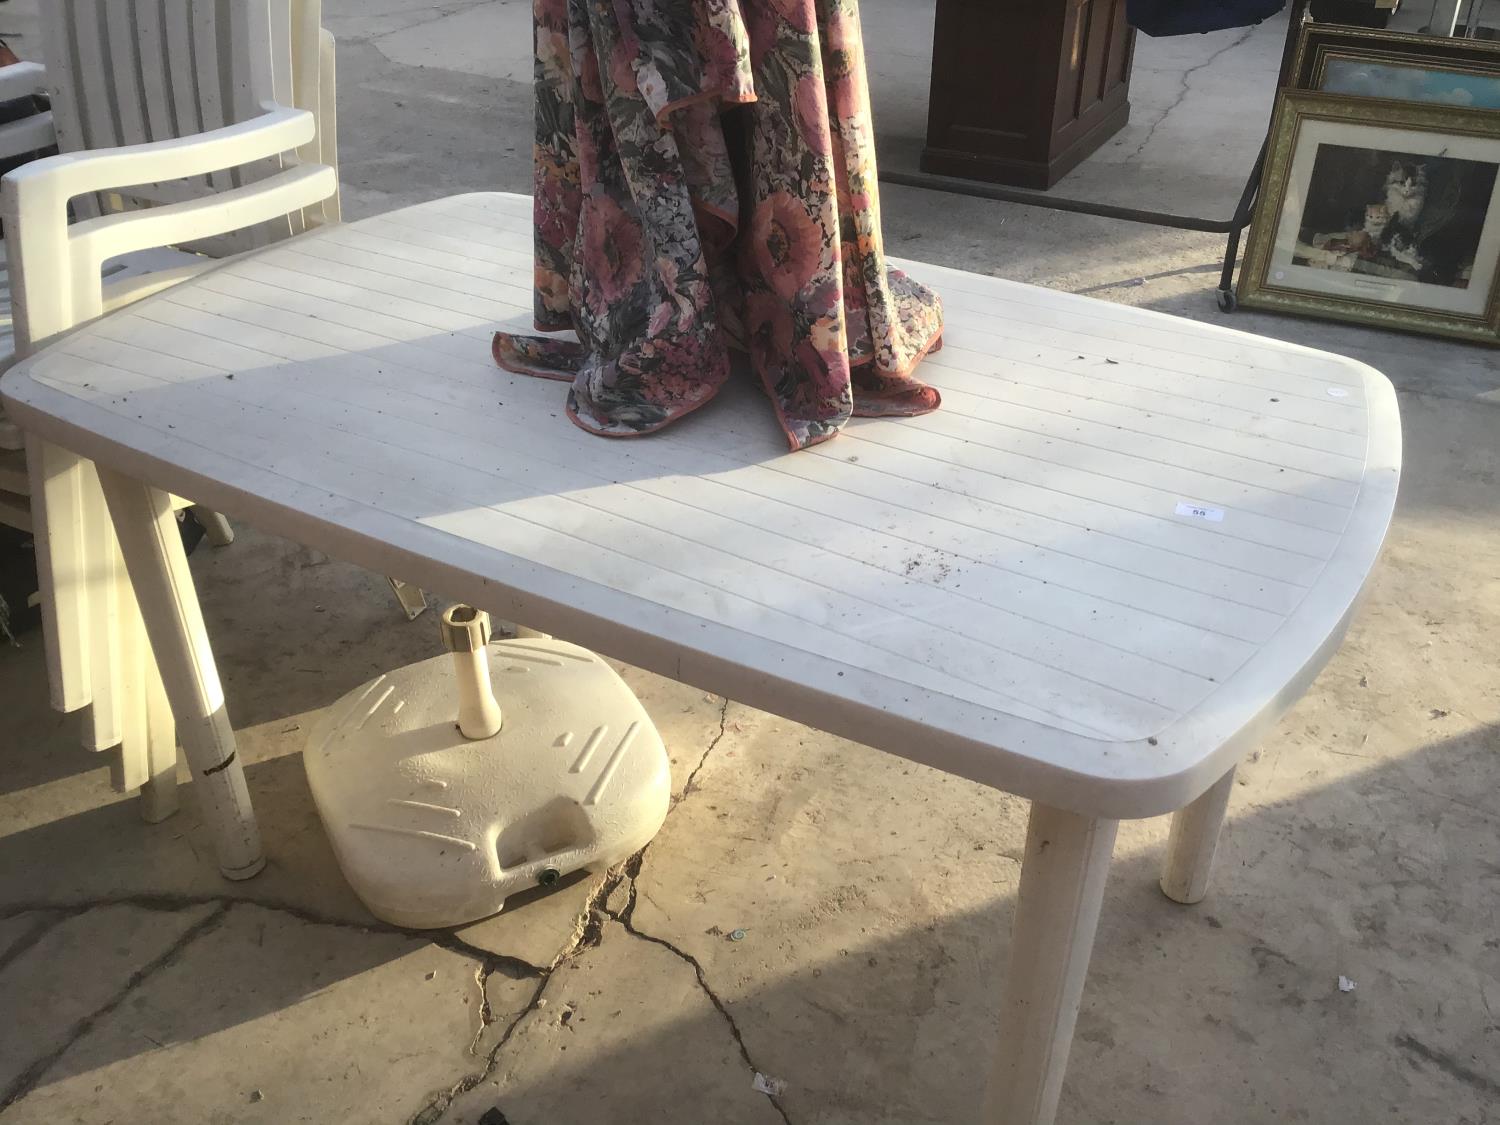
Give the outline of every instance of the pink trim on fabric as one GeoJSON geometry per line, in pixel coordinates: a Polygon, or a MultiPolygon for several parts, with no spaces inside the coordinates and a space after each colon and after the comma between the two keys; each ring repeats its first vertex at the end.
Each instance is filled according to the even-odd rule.
{"type": "Polygon", "coordinates": [[[496,332],[492,339],[492,357],[497,366],[511,373],[548,380],[572,383],[576,376],[566,372],[550,369],[509,363],[501,357],[500,339],[514,334],[508,333],[496,332]]]}
{"type": "Polygon", "coordinates": [[[714,401],[722,388],[722,384],[698,402],[677,413],[671,415],[660,422],[643,429],[633,430],[626,432],[616,432],[594,429],[582,422],[571,404],[571,398],[564,411],[578,428],[594,436],[609,438],[627,439],[647,436],[677,422],[714,401]]]}
{"type": "MultiPolygon", "coordinates": [[[[926,357],[942,349],[943,328],[939,328],[927,344],[904,369],[893,371],[880,371],[881,376],[895,378],[908,378],[926,357]]],[[[867,366],[875,362],[875,356],[866,356],[858,358],[850,358],[850,368],[867,366]]]]}

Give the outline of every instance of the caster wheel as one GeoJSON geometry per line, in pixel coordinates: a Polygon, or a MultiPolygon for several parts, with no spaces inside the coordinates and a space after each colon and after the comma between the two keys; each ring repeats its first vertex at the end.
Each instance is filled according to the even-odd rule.
{"type": "Polygon", "coordinates": [[[1216,299],[1218,308],[1222,312],[1229,313],[1234,312],[1237,306],[1237,300],[1235,294],[1231,291],[1221,289],[1216,291],[1216,299]]]}

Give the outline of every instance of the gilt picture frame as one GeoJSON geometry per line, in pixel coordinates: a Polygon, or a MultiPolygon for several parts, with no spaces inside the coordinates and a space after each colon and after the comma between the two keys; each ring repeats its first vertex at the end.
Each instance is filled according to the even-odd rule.
{"type": "Polygon", "coordinates": [[[1444,104],[1458,107],[1500,111],[1500,42],[1441,37],[1309,22],[1302,30],[1293,64],[1290,88],[1389,100],[1444,104]]]}
{"type": "Polygon", "coordinates": [[[1310,92],[1286,91],[1278,98],[1259,197],[1239,283],[1238,299],[1242,305],[1494,344],[1500,343],[1500,112],[1310,92]]]}

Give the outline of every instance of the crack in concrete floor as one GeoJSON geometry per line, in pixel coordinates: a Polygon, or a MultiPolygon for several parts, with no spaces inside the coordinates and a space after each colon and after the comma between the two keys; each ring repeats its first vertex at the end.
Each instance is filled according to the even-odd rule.
{"type": "Polygon", "coordinates": [[[1183,103],[1191,92],[1191,77],[1208,67],[1223,56],[1246,44],[1257,30],[1259,25],[1253,25],[1246,29],[1229,44],[1217,51],[1204,61],[1182,71],[1179,76],[1180,90],[1175,98],[1149,127],[1147,133],[1128,159],[1134,160],[1140,157],[1160,127],[1183,103]]]}
{"type": "MultiPolygon", "coordinates": [[[[35,1089],[51,1068],[140,986],[174,963],[200,938],[216,929],[236,906],[251,905],[287,915],[305,923],[367,933],[414,937],[475,962],[474,978],[480,995],[478,1024],[469,1046],[469,1054],[478,1054],[484,1035],[496,1023],[487,985],[497,972],[513,980],[536,979],[537,985],[526,1006],[510,1020],[486,1056],[484,1066],[435,1095],[409,1119],[409,1125],[430,1125],[442,1119],[455,1100],[484,1081],[498,1066],[505,1049],[523,1021],[536,1011],[556,970],[602,943],[605,921],[614,921],[632,937],[662,946],[692,968],[701,990],[724,1020],[744,1062],[753,1073],[757,1069],[735,1020],[709,983],[700,961],[671,942],[634,927],[635,881],[644,864],[649,844],[599,877],[576,918],[573,934],[560,953],[545,967],[514,956],[492,952],[447,932],[415,931],[374,920],[354,921],[325,915],[291,904],[231,895],[124,894],[69,901],[17,901],[0,908],[0,920],[37,912],[42,918],[0,953],[0,969],[24,955],[61,923],[96,909],[124,906],[163,912],[177,912],[208,906],[215,908],[203,919],[195,923],[163,952],[129,977],[125,985],[98,1009],[76,1022],[60,1044],[31,1063],[0,1096],[0,1112],[35,1089]],[[620,911],[608,908],[609,899],[623,887],[629,896],[620,911]]],[[[668,815],[696,790],[696,779],[727,734],[729,699],[720,701],[717,728],[678,793],[672,795],[668,815]]],[[[787,1113],[776,1097],[768,1099],[787,1122],[787,1113]]]]}
{"type": "MultiPolygon", "coordinates": [[[[509,1022],[479,1071],[464,1076],[448,1090],[438,1094],[411,1118],[408,1125],[436,1125],[459,1097],[481,1085],[497,1069],[505,1049],[524,1020],[539,1010],[547,987],[559,969],[603,943],[606,920],[617,923],[628,936],[663,947],[692,969],[699,987],[724,1022],[748,1071],[753,1075],[760,1071],[731,1012],[711,985],[701,961],[669,940],[639,929],[633,922],[637,895],[636,881],[644,866],[650,842],[626,860],[607,871],[590,892],[576,920],[572,938],[543,973],[539,985],[524,1008],[509,1022]],[[623,907],[612,910],[610,900],[623,888],[627,896],[623,907]]],[[[684,783],[681,792],[673,796],[668,815],[696,790],[695,780],[727,733],[729,699],[721,701],[718,729],[684,783]]],[[[471,1053],[477,1053],[478,1042],[494,1020],[485,989],[491,972],[482,968],[478,976],[483,1000],[480,1026],[471,1045],[471,1053]]],[[[766,1095],[784,1122],[791,1125],[791,1119],[779,1096],[766,1095]]]]}
{"type": "MultiPolygon", "coordinates": [[[[31,928],[16,939],[0,955],[0,972],[38,943],[59,923],[68,915],[48,916],[53,912],[47,911],[31,928]]],[[[19,910],[4,917],[10,917],[29,912],[19,910]]]]}
{"type": "Polygon", "coordinates": [[[477,963],[476,976],[481,995],[480,1024],[470,1048],[472,1052],[489,1024],[486,981],[498,971],[514,980],[539,979],[538,996],[551,971],[513,956],[487,951],[452,934],[410,930],[374,920],[357,922],[320,915],[305,908],[247,897],[137,894],[101,897],[82,901],[59,903],[20,902],[0,908],[0,920],[35,912],[46,916],[0,954],[0,969],[20,958],[63,922],[97,909],[122,906],[172,913],[213,905],[211,913],[188,929],[162,953],[129,976],[124,987],[93,1012],[74,1023],[62,1043],[28,1065],[0,1096],[0,1112],[33,1091],[54,1065],[144,983],[175,963],[197,940],[215,930],[236,906],[253,906],[283,914],[308,924],[369,933],[416,938],[477,963]]]}
{"type": "MultiPolygon", "coordinates": [[[[656,944],[666,949],[693,969],[699,987],[722,1018],[737,1046],[742,1060],[752,1076],[760,1071],[732,1014],[710,984],[702,964],[697,958],[670,941],[639,929],[634,925],[633,918],[636,901],[636,888],[635,881],[641,866],[638,862],[633,871],[627,870],[623,876],[628,880],[629,896],[625,909],[614,914],[606,908],[604,912],[623,927],[625,932],[638,939],[656,944]]],[[[791,1119],[779,1095],[767,1094],[768,1100],[786,1124],[791,1125],[791,1119]]]]}
{"type": "MultiPolygon", "coordinates": [[[[319,914],[302,906],[245,895],[123,894],[77,900],[12,902],[0,908],[0,921],[32,912],[56,914],[33,940],[28,933],[18,943],[25,942],[28,948],[48,930],[65,920],[98,908],[122,906],[165,912],[179,911],[207,905],[252,906],[287,915],[308,924],[376,934],[421,938],[438,947],[497,969],[507,969],[514,980],[543,976],[549,970],[512,955],[494,953],[448,932],[412,930],[375,920],[357,921],[319,914]]],[[[26,950],[13,947],[0,955],[1,968],[26,950]]]]}
{"type": "MultiPolygon", "coordinates": [[[[61,1043],[30,1063],[0,1096],[0,1111],[34,1091],[58,1061],[143,985],[177,961],[195,942],[216,930],[236,907],[247,904],[287,915],[305,923],[365,933],[414,937],[475,962],[474,979],[479,992],[479,1021],[468,1052],[477,1055],[486,1034],[497,1022],[487,986],[497,972],[513,980],[535,979],[536,986],[526,1005],[510,1019],[478,1069],[436,1094],[409,1119],[409,1125],[433,1125],[443,1118],[457,1098],[480,1085],[494,1072],[522,1021],[539,1010],[545,991],[559,969],[603,943],[607,923],[613,922],[632,938],[662,947],[692,969],[699,988],[724,1022],[749,1073],[759,1070],[734,1016],[712,986],[701,962],[677,944],[635,926],[636,884],[651,844],[600,876],[578,914],[571,938],[546,967],[479,947],[453,934],[415,931],[377,921],[362,922],[327,916],[296,905],[230,895],[125,894],[59,902],[45,901],[12,902],[0,910],[0,920],[37,912],[38,921],[0,953],[0,967],[11,963],[44,940],[61,923],[97,909],[125,906],[170,913],[212,906],[212,910],[128,979],[103,1005],[74,1023],[61,1043]],[[613,908],[610,901],[623,890],[624,904],[613,908]]],[[[717,728],[678,793],[673,795],[668,815],[697,790],[696,779],[728,732],[728,699],[720,703],[717,728]]],[[[779,1097],[767,1097],[787,1125],[791,1120],[779,1097]]]]}
{"type": "MultiPolygon", "coordinates": [[[[34,1089],[46,1072],[99,1022],[113,1012],[144,983],[177,961],[185,951],[201,937],[217,928],[232,909],[234,903],[225,901],[185,931],[163,951],[145,965],[131,973],[123,987],[95,1011],[75,1022],[63,1042],[33,1062],[19,1074],[0,1096],[0,1113],[34,1089]]],[[[65,919],[83,911],[60,916],[42,929],[43,934],[65,919]]]]}

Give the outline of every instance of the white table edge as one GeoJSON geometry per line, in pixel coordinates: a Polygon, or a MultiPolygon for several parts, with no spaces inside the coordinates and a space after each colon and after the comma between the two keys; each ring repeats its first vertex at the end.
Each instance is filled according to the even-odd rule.
{"type": "MultiPolygon", "coordinates": [[[[1073,735],[1013,717],[1006,723],[1009,747],[976,740],[850,699],[839,722],[829,723],[825,695],[798,679],[782,679],[643,629],[601,622],[601,615],[582,613],[567,603],[503,584],[392,544],[379,526],[337,527],[182,465],[163,461],[115,437],[61,420],[63,413],[90,406],[28,377],[29,359],[5,374],[0,394],[22,427],[158,488],[190,497],[250,523],[276,527],[288,537],[333,555],[466,601],[671,678],[989,786],[1085,815],[1122,820],[1167,814],[1189,803],[1221,777],[1300,696],[1337,649],[1376,558],[1393,510],[1400,465],[1399,416],[1392,384],[1374,368],[1346,359],[1364,376],[1370,420],[1369,447],[1373,458],[1340,545],[1306,598],[1318,611],[1301,610],[1256,656],[1194,710],[1148,740],[1112,742],[1073,735]],[[1031,735],[1092,765],[1092,772],[1033,757],[1021,748],[1031,735]],[[1284,672],[1289,661],[1299,665],[1293,677],[1284,672]]],[[[115,431],[131,421],[100,412],[115,431]]],[[[377,524],[385,515],[365,509],[363,515],[377,524]]]]}

